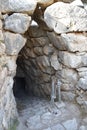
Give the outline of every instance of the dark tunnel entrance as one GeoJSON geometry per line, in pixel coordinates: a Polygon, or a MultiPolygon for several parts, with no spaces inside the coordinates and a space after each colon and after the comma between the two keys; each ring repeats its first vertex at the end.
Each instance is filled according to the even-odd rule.
{"type": "Polygon", "coordinates": [[[24,77],[19,77],[15,76],[14,81],[13,90],[14,96],[18,98],[22,96],[23,96],[23,93],[24,95],[26,91],[25,86],[26,88],[26,82],[24,77]]]}

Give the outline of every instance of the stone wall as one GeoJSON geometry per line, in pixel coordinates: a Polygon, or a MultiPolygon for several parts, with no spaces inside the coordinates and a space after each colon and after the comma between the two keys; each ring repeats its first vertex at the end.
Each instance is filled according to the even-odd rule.
{"type": "MultiPolygon", "coordinates": [[[[58,2],[53,4],[54,0],[48,0],[43,2],[42,0],[19,0],[21,1],[16,0],[15,2],[12,0],[0,0],[0,59],[0,125],[0,130],[8,129],[9,125],[10,125],[11,121],[17,117],[17,113],[15,100],[13,94],[13,79],[16,74],[16,59],[17,61],[18,68],[22,68],[27,84],[26,88],[29,92],[31,90],[33,94],[46,97],[50,97],[52,94],[52,85],[57,88],[59,85],[61,88],[62,100],[69,101],[75,101],[80,104],[83,109],[87,112],[87,85],[86,81],[87,77],[87,58],[86,60],[87,52],[87,7],[86,3],[85,5],[81,2],[76,5],[76,2],[68,3],[58,2]],[[36,26],[31,23],[32,19],[36,21],[38,25],[36,26]],[[17,59],[18,56],[18,61],[17,59]]],[[[54,98],[55,96],[54,92],[53,94],[54,98]]],[[[71,1],[64,1],[65,2],[69,2],[71,1]]]]}

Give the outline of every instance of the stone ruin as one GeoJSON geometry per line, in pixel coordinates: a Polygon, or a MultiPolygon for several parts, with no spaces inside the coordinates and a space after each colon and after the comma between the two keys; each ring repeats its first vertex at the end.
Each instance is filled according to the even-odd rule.
{"type": "Polygon", "coordinates": [[[14,95],[18,94],[21,85],[25,86],[25,91],[30,94],[48,99],[50,99],[53,103],[56,98],[59,102],[63,101],[74,102],[80,105],[81,109],[87,114],[87,32],[86,34],[87,28],[87,5],[85,0],[81,5],[78,4],[74,4],[73,0],[43,0],[14,0],[0,0],[0,130],[7,130],[9,125],[13,120],[17,118],[17,113],[16,104],[15,100],[14,95]],[[21,84],[18,88],[18,82],[21,84]]]}

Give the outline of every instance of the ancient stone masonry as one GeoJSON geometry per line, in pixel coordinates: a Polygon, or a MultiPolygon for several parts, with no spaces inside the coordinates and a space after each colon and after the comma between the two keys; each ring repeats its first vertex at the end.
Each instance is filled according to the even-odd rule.
{"type": "Polygon", "coordinates": [[[16,108],[16,104],[15,99],[13,95],[13,86],[15,74],[18,77],[24,77],[26,82],[26,89],[29,95],[31,94],[51,99],[53,95],[54,99],[59,97],[60,100],[66,101],[75,102],[79,104],[86,114],[87,112],[87,32],[86,34],[87,28],[87,3],[84,1],[79,4],[78,5],[74,4],[73,0],[41,0],[14,0],[0,0],[0,130],[8,130],[9,126],[18,116],[16,108]],[[61,90],[61,95],[59,96],[58,92],[60,93],[59,87],[61,90]],[[35,22],[33,25],[33,21],[35,22]],[[17,65],[16,63],[17,60],[17,65]],[[17,73],[16,71],[17,68],[17,73]]]}

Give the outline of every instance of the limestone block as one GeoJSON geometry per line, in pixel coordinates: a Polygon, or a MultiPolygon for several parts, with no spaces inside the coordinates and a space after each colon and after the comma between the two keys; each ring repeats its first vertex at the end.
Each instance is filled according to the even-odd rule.
{"type": "Polygon", "coordinates": [[[45,81],[46,83],[50,82],[50,75],[42,73],[38,79],[37,77],[39,84],[44,84],[45,81]]]}
{"type": "Polygon", "coordinates": [[[9,57],[8,61],[7,62],[6,66],[8,69],[8,74],[12,76],[13,78],[16,74],[16,66],[17,68],[16,61],[16,57],[14,55],[13,57],[9,57]]]}
{"type": "Polygon", "coordinates": [[[2,19],[2,15],[0,11],[0,19],[2,19]]]}
{"type": "Polygon", "coordinates": [[[85,53],[77,53],[73,54],[75,53],[71,53],[64,51],[60,51],[59,54],[59,61],[65,65],[70,68],[79,68],[87,66],[87,54],[85,53]]]}
{"type": "Polygon", "coordinates": [[[85,77],[80,78],[77,85],[78,87],[84,90],[87,90],[87,76],[83,76],[85,77]]]}
{"type": "Polygon", "coordinates": [[[51,59],[51,66],[56,70],[60,70],[61,68],[60,64],[58,60],[57,54],[55,52],[51,57],[50,61],[51,59]]]}
{"type": "Polygon", "coordinates": [[[50,66],[49,60],[47,56],[39,56],[41,57],[37,57],[37,64],[38,64],[40,68],[42,68],[50,66]]]}
{"type": "Polygon", "coordinates": [[[1,29],[0,31],[0,43],[4,41],[4,37],[1,29]]]}
{"type": "Polygon", "coordinates": [[[36,0],[38,4],[42,7],[46,7],[50,5],[55,1],[53,0],[36,0]]]}
{"type": "Polygon", "coordinates": [[[82,77],[87,76],[87,67],[82,67],[77,69],[79,77],[81,78],[82,77]]]}
{"type": "MultiPolygon", "coordinates": [[[[3,69],[2,67],[2,71],[0,68],[0,92],[2,87],[2,86],[6,78],[7,74],[7,68],[5,66],[3,69]]],[[[0,93],[0,95],[1,95],[1,94],[0,93]]]]}
{"type": "Polygon", "coordinates": [[[30,48],[26,49],[28,48],[25,49],[26,53],[25,55],[28,57],[35,58],[36,56],[33,49],[28,49],[30,48]]]}
{"type": "Polygon", "coordinates": [[[5,54],[5,50],[6,50],[5,44],[1,43],[0,44],[0,56],[4,54],[5,54]]]}
{"type": "Polygon", "coordinates": [[[57,35],[53,32],[47,32],[47,35],[51,43],[52,45],[53,43],[53,47],[54,45],[57,49],[62,50],[66,50],[66,46],[65,48],[64,43],[60,36],[57,35]]]}
{"type": "Polygon", "coordinates": [[[11,32],[5,32],[4,35],[5,42],[6,48],[6,53],[9,55],[17,55],[22,48],[25,44],[26,43],[26,39],[19,34],[9,33],[11,32]]]}
{"type": "Polygon", "coordinates": [[[0,31],[2,28],[2,21],[0,19],[0,31]]]}
{"type": "Polygon", "coordinates": [[[35,47],[34,49],[34,53],[39,56],[43,55],[42,47],[35,47]]]}
{"type": "Polygon", "coordinates": [[[45,11],[44,15],[44,19],[49,28],[54,30],[57,34],[59,34],[67,32],[71,32],[76,31],[74,32],[81,31],[87,31],[87,25],[86,23],[87,19],[86,15],[87,17],[87,11],[83,8],[82,8],[79,6],[73,5],[72,3],[70,4],[61,2],[57,2],[48,7],[47,8],[45,11]]]}
{"type": "Polygon", "coordinates": [[[49,55],[53,54],[54,50],[53,46],[50,44],[49,45],[45,45],[43,48],[43,51],[45,55],[49,55]]]}
{"type": "Polygon", "coordinates": [[[58,124],[53,126],[50,128],[53,130],[65,130],[65,128],[60,124],[58,124]]]}
{"type": "Polygon", "coordinates": [[[81,125],[83,126],[80,126],[79,130],[86,130],[87,128],[87,126],[81,125]]]}
{"type": "Polygon", "coordinates": [[[82,34],[77,33],[79,34],[77,34],[71,33],[67,34],[61,34],[62,44],[60,42],[61,46],[60,44],[61,48],[63,45],[65,47],[67,51],[74,52],[82,52],[87,51],[87,37],[82,34]]]}
{"type": "Polygon", "coordinates": [[[2,55],[0,58],[0,67],[3,66],[5,66],[7,62],[8,58],[6,55],[2,55]]]}
{"type": "Polygon", "coordinates": [[[33,38],[45,37],[46,35],[46,31],[42,30],[39,26],[33,25],[32,27],[31,25],[28,32],[30,37],[33,38]]]}
{"type": "Polygon", "coordinates": [[[77,72],[75,70],[67,68],[62,68],[62,70],[60,71],[58,71],[58,78],[61,79],[62,82],[66,84],[70,84],[68,85],[73,84],[72,86],[74,87],[77,82],[78,78],[77,72]]]}
{"type": "Polygon", "coordinates": [[[27,31],[29,27],[31,21],[31,17],[26,14],[16,13],[15,13],[11,15],[5,19],[5,24],[4,22],[5,26],[4,29],[9,30],[16,33],[21,33],[22,34],[26,32],[24,31],[27,31]]]}
{"type": "Polygon", "coordinates": [[[59,54],[59,58],[60,62],[61,62],[65,65],[70,68],[77,68],[81,66],[82,66],[82,61],[81,56],[77,56],[76,54],[65,52],[67,51],[60,51],[59,54]]]}
{"type": "Polygon", "coordinates": [[[70,102],[75,100],[75,96],[77,96],[71,91],[72,92],[68,91],[69,92],[65,91],[63,91],[61,92],[62,98],[62,100],[65,101],[70,101],[70,102]]]}
{"type": "Polygon", "coordinates": [[[73,118],[73,119],[65,121],[63,124],[63,125],[66,129],[67,130],[77,130],[77,122],[75,118],[73,118]]]}
{"type": "Polygon", "coordinates": [[[40,47],[44,46],[44,45],[49,43],[49,41],[47,37],[42,37],[38,38],[31,38],[30,42],[32,42],[27,44],[32,44],[33,47],[38,47],[42,46],[40,47]]]}
{"type": "Polygon", "coordinates": [[[5,13],[8,12],[18,12],[29,13],[27,14],[32,15],[36,7],[37,3],[35,0],[28,0],[24,1],[26,0],[22,0],[18,1],[20,0],[15,0],[15,3],[14,0],[2,0],[4,1],[0,0],[0,4],[1,2],[0,7],[0,11],[5,13]]]}

